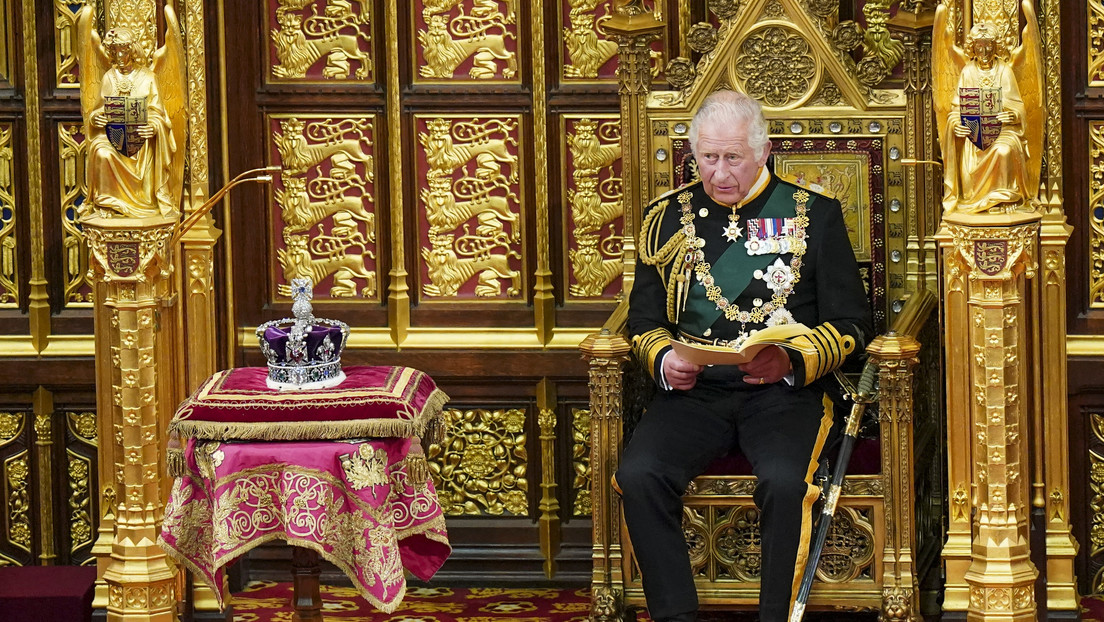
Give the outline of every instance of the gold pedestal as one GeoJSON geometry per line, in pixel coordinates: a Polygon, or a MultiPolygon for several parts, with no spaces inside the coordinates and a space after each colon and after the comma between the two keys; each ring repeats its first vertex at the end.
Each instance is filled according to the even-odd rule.
{"type": "Polygon", "coordinates": [[[1033,213],[1003,214],[947,214],[939,237],[945,260],[948,393],[950,527],[944,557],[948,567],[946,610],[967,610],[969,620],[1032,620],[1036,619],[1035,580],[1038,574],[1029,557],[1028,437],[1031,405],[1027,365],[1031,344],[1026,330],[1027,280],[1035,276],[1040,215],[1033,213]],[[969,529],[969,564],[964,548],[967,525],[969,529]]]}
{"type": "Polygon", "coordinates": [[[101,453],[100,475],[104,487],[114,490],[115,504],[110,549],[98,547],[103,584],[107,593],[107,621],[175,621],[177,572],[157,543],[163,512],[161,485],[165,469],[162,445],[166,437],[159,411],[165,406],[159,397],[172,376],[161,331],[161,307],[167,296],[171,264],[168,243],[178,219],[159,217],[137,219],[94,217],[81,222],[92,254],[91,269],[104,294],[96,297],[98,342],[107,346],[97,359],[101,413],[110,418],[110,426],[101,427],[100,448],[111,446],[111,451],[101,453]],[[111,386],[102,386],[109,377],[111,386]]]}

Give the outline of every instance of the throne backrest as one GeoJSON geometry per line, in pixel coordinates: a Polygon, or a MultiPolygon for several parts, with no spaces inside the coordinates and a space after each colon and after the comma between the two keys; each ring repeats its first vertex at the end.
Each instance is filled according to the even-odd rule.
{"type": "MultiPolygon", "coordinates": [[[[645,198],[657,196],[678,186],[694,172],[689,145],[690,120],[706,96],[717,89],[728,88],[748,93],[762,104],[773,143],[772,163],[776,173],[839,199],[875,316],[875,327],[880,333],[903,304],[908,292],[923,284],[907,282],[907,233],[917,227],[906,209],[915,179],[901,162],[911,150],[906,144],[906,100],[903,81],[888,76],[873,89],[861,81],[868,78],[842,45],[829,16],[822,17],[797,0],[752,0],[726,12],[722,19],[714,15],[713,36],[704,36],[705,24],[696,25],[690,39],[717,42],[711,49],[706,46],[696,63],[678,58],[668,65],[668,76],[677,75],[678,90],[649,92],[643,120],[645,138],[635,160],[645,164],[640,180],[645,198]]],[[[639,231],[642,207],[627,206],[626,236],[639,231]]],[[[639,128],[622,128],[623,137],[639,128]]]]}

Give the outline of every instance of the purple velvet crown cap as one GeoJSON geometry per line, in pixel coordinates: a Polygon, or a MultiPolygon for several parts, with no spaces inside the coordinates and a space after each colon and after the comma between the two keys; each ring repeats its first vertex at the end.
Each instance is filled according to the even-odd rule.
{"type": "MultiPolygon", "coordinates": [[[[345,341],[342,327],[315,324],[305,331],[305,340],[307,361],[315,362],[322,361],[324,357],[320,355],[319,346],[323,345],[324,339],[328,336],[336,350],[335,354],[339,356],[345,341]]],[[[288,363],[288,343],[292,326],[270,326],[266,327],[262,336],[274,353],[276,363],[288,363]]]]}

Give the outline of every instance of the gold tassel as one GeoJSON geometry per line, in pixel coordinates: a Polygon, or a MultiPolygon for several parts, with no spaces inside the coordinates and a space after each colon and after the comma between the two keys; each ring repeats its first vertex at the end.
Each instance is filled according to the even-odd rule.
{"type": "Polygon", "coordinates": [[[186,468],[184,455],[179,434],[174,430],[170,430],[166,447],[166,466],[169,477],[178,478],[185,476],[186,468]]]}
{"type": "Polygon", "coordinates": [[[424,490],[430,477],[429,466],[422,447],[421,443],[417,437],[414,437],[404,462],[409,481],[419,490],[424,490]]]}
{"type": "Polygon", "coordinates": [[[183,450],[178,448],[169,448],[166,453],[166,458],[167,470],[169,477],[178,478],[185,476],[185,463],[183,450]]]}
{"type": "Polygon", "coordinates": [[[443,414],[439,413],[431,418],[427,426],[426,433],[424,437],[424,443],[427,445],[436,445],[441,446],[444,442],[445,438],[445,424],[443,420],[443,414]]]}

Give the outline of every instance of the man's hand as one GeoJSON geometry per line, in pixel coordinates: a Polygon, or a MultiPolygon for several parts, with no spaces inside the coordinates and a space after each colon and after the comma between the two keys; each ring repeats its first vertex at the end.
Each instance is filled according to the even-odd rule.
{"type": "Polygon", "coordinates": [[[695,386],[698,374],[702,371],[703,367],[686,361],[672,351],[664,356],[662,362],[662,371],[667,384],[673,389],[688,391],[695,386]]]}
{"type": "Polygon", "coordinates": [[[771,345],[764,348],[750,361],[738,367],[747,374],[743,380],[750,384],[772,384],[781,380],[792,371],[790,360],[784,349],[776,345],[771,345]]]}

